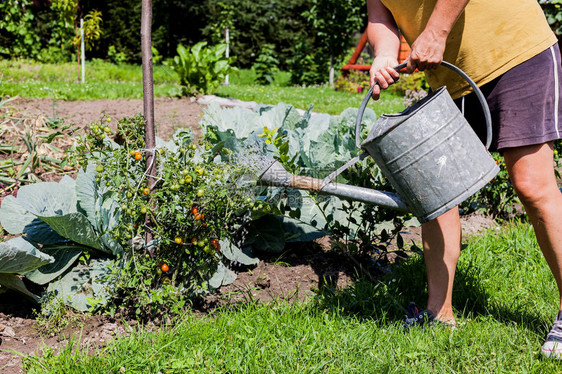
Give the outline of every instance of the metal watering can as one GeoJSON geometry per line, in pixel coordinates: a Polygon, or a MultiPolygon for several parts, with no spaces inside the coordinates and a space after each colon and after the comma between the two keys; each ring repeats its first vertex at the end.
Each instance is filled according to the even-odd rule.
{"type": "MultiPolygon", "coordinates": [[[[381,115],[372,128],[366,140],[360,142],[360,127],[364,111],[373,91],[372,86],[360,106],[356,120],[355,130],[357,147],[366,151],[348,162],[323,180],[289,174],[277,160],[259,173],[259,183],[263,185],[290,187],[371,203],[394,209],[412,212],[421,223],[432,220],[465,200],[487,184],[500,171],[495,161],[487,150],[490,146],[492,135],[491,115],[483,94],[473,81],[461,70],[450,63],[442,61],[442,65],[456,72],[466,80],[474,90],[483,108],[487,126],[487,140],[484,146],[455,104],[444,86],[430,93],[424,98],[400,113],[381,115]],[[398,194],[331,182],[337,175],[367,155],[371,156],[398,194]]],[[[404,63],[394,68],[397,72],[406,67],[404,63]]]]}

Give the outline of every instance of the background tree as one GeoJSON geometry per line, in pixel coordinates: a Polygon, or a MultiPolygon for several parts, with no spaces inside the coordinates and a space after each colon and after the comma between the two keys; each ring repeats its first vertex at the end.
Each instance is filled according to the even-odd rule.
{"type": "Polygon", "coordinates": [[[365,25],[366,14],[365,1],[361,0],[311,0],[311,7],[303,13],[311,32],[314,37],[314,47],[317,52],[329,56],[329,81],[330,85],[334,85],[334,63],[342,57],[350,46],[353,34],[361,32],[365,25]]]}
{"type": "Polygon", "coordinates": [[[6,0],[0,2],[0,55],[7,58],[20,57],[36,58],[40,50],[40,41],[39,37],[33,28],[35,16],[32,7],[32,2],[28,0],[6,0]]]}

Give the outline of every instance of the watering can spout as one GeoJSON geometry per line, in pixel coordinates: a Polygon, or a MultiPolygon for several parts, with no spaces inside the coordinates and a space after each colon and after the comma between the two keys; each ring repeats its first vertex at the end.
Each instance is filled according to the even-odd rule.
{"type": "Polygon", "coordinates": [[[270,165],[262,170],[258,177],[258,183],[262,185],[295,188],[317,193],[326,194],[348,199],[374,204],[393,209],[403,211],[411,211],[408,207],[396,193],[381,191],[338,183],[325,183],[320,179],[309,177],[292,175],[277,161],[273,161],[270,165]]]}

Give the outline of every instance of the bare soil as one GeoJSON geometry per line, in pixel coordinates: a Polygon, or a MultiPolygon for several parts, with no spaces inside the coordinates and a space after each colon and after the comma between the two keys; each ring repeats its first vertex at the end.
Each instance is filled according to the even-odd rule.
{"type": "MultiPolygon", "coordinates": [[[[351,261],[347,255],[331,250],[328,237],[311,244],[291,244],[283,254],[267,258],[251,269],[243,269],[234,283],[221,289],[218,294],[208,298],[201,308],[203,313],[218,306],[254,301],[267,302],[274,300],[301,301],[313,296],[318,289],[325,285],[336,288],[346,288],[355,278],[357,261],[351,261]]],[[[0,295],[0,372],[6,374],[21,373],[21,355],[33,354],[45,346],[58,350],[67,345],[70,336],[79,338],[79,346],[101,347],[115,337],[125,335],[136,325],[136,321],[125,321],[104,316],[78,316],[65,327],[54,333],[48,331],[37,320],[30,307],[18,295],[8,292],[0,295]]],[[[117,120],[125,116],[134,116],[142,111],[142,100],[105,100],[68,102],[45,99],[18,99],[12,103],[22,115],[30,117],[52,117],[65,119],[66,123],[74,123],[81,126],[101,120],[102,113],[117,120]]],[[[187,99],[157,98],[155,102],[155,119],[158,136],[167,140],[179,127],[192,128],[197,137],[201,134],[198,125],[204,106],[187,99]]],[[[479,215],[463,216],[463,232],[468,235],[475,234],[497,224],[490,218],[479,215]]],[[[420,245],[421,237],[419,227],[410,227],[402,234],[407,244],[413,242],[420,245]]]]}
{"type": "MultiPolygon", "coordinates": [[[[133,100],[124,99],[110,100],[78,101],[58,101],[50,99],[27,99],[19,98],[10,103],[17,108],[21,113],[33,117],[41,115],[50,118],[59,118],[64,119],[66,123],[73,123],[80,126],[99,121],[104,115],[116,119],[120,119],[124,117],[131,117],[143,112],[143,101],[139,99],[133,100]]],[[[155,123],[157,136],[165,140],[169,140],[177,128],[191,128],[198,137],[201,133],[198,124],[203,113],[203,106],[187,98],[155,98],[155,123]]]]}

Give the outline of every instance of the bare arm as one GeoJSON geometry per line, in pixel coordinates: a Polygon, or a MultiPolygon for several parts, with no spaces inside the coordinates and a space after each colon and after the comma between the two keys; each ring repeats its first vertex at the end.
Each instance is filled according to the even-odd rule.
{"type": "Polygon", "coordinates": [[[370,73],[370,85],[379,84],[373,88],[373,97],[376,101],[380,96],[380,88],[386,89],[391,84],[398,78],[398,73],[391,68],[398,65],[398,56],[400,44],[398,28],[392,15],[380,0],[367,0],[368,17],[367,36],[369,42],[373,47],[375,54],[375,58],[371,66],[370,73]]]}
{"type": "Polygon", "coordinates": [[[413,44],[408,63],[407,72],[413,72],[416,68],[420,70],[433,69],[439,66],[443,58],[447,38],[457,20],[465,8],[469,0],[438,0],[424,30],[419,36],[413,44]]]}

